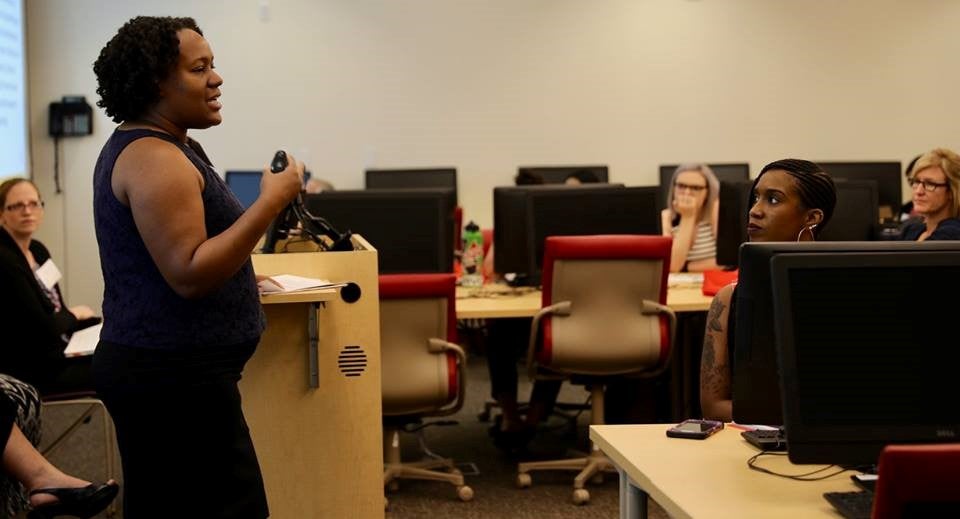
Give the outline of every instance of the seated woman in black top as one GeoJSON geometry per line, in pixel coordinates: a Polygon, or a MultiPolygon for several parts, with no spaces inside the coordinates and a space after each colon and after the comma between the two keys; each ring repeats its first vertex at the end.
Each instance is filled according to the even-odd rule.
{"type": "Polygon", "coordinates": [[[960,155],[948,149],[937,148],[922,155],[915,163],[909,175],[908,181],[912,189],[912,200],[914,212],[921,217],[921,220],[904,224],[900,239],[913,241],[936,240],[960,240],[960,155]]]}
{"type": "Polygon", "coordinates": [[[63,352],[72,333],[97,321],[93,312],[88,306],[67,307],[58,286],[59,274],[52,262],[47,247],[32,237],[42,222],[44,214],[43,202],[35,185],[27,179],[15,178],[0,184],[0,282],[4,289],[0,312],[0,326],[8,335],[8,340],[0,352],[0,371],[9,374],[34,386],[43,394],[93,390],[89,358],[65,359],[63,352]]]}
{"type": "MultiPolygon", "coordinates": [[[[750,242],[795,241],[813,241],[831,219],[836,203],[836,189],[831,177],[816,164],[805,160],[786,159],[767,164],[753,182],[752,203],[749,213],[748,234],[750,242]]],[[[713,300],[708,314],[700,368],[700,399],[703,416],[708,419],[732,421],[732,365],[734,310],[731,306],[734,300],[735,283],[721,288],[713,300]]]]}

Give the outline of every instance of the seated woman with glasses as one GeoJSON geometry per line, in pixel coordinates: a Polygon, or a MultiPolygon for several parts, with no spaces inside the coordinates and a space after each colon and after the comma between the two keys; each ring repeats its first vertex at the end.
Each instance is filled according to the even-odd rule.
{"type": "Polygon", "coordinates": [[[913,210],[922,219],[906,223],[902,230],[901,239],[913,241],[938,240],[960,240],[960,155],[948,149],[936,148],[920,156],[913,165],[908,181],[912,191],[913,210]]]}
{"type": "Polygon", "coordinates": [[[94,391],[89,363],[92,357],[65,359],[64,352],[70,337],[76,331],[100,321],[88,306],[67,306],[61,293],[59,283],[61,276],[46,247],[32,236],[43,222],[44,206],[37,187],[28,179],[16,178],[0,183],[0,284],[3,288],[3,306],[0,312],[0,328],[10,334],[0,350],[0,372],[7,373],[36,387],[42,395],[57,393],[94,391]]]}
{"type": "Polygon", "coordinates": [[[661,214],[661,227],[663,236],[673,236],[670,272],[699,272],[718,268],[716,261],[716,236],[718,221],[718,206],[719,182],[711,169],[704,164],[685,164],[678,167],[672,176],[667,196],[668,206],[661,214]]]}

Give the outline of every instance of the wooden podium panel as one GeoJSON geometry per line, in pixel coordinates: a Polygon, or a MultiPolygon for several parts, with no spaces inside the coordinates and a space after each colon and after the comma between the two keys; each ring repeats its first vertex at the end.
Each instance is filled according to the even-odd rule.
{"type": "Polygon", "coordinates": [[[347,304],[338,293],[317,292],[288,297],[278,295],[262,297],[268,325],[256,352],[246,366],[240,385],[244,410],[263,474],[272,519],[347,517],[384,517],[378,279],[376,251],[361,237],[354,236],[357,252],[306,252],[252,255],[255,272],[262,275],[290,274],[356,283],[362,292],[359,300],[347,304]],[[319,338],[317,361],[319,388],[309,387],[308,322],[316,307],[319,338]],[[365,358],[367,364],[356,374],[345,363],[365,358]]]}

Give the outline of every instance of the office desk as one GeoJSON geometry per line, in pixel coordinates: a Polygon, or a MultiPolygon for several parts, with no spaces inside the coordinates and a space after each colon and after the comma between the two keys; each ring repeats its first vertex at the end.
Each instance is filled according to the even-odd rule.
{"type": "MultiPolygon", "coordinates": [[[[529,287],[520,287],[514,288],[497,283],[475,288],[457,287],[456,315],[458,319],[501,318],[532,317],[540,310],[542,295],[540,289],[529,287]]],[[[713,297],[703,296],[700,285],[683,285],[668,288],[667,305],[677,313],[690,312],[706,312],[709,308],[713,297]]]]}
{"type": "MultiPolygon", "coordinates": [[[[847,472],[819,481],[796,481],[748,469],[747,460],[758,451],[741,438],[739,429],[728,427],[704,441],[665,437],[665,431],[671,425],[657,424],[653,425],[595,425],[590,427],[590,438],[616,465],[620,474],[620,517],[646,517],[645,499],[648,494],[674,518],[770,518],[774,517],[835,518],[840,516],[822,496],[825,491],[857,491],[847,472]]],[[[758,461],[759,465],[779,473],[796,474],[811,472],[822,465],[792,465],[785,456],[763,456],[758,461]]]]}

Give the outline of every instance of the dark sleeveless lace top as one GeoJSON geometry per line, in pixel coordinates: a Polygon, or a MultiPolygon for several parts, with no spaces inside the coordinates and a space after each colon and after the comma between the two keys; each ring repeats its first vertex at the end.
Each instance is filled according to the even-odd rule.
{"type": "Polygon", "coordinates": [[[94,220],[104,281],[103,326],[100,339],[129,346],[157,349],[170,349],[217,345],[226,346],[243,343],[259,337],[265,326],[265,318],[261,307],[252,264],[249,260],[224,284],[202,298],[186,299],[180,296],[167,284],[151,257],[135,225],[131,210],[116,198],[111,187],[111,177],[117,158],[124,148],[135,140],[146,137],[156,137],[177,145],[200,172],[204,180],[202,196],[206,229],[208,237],[219,235],[236,221],[244,209],[210,164],[199,145],[192,141],[190,147],[165,133],[143,129],[131,130],[116,130],[104,146],[96,164],[94,175],[94,220]]]}

